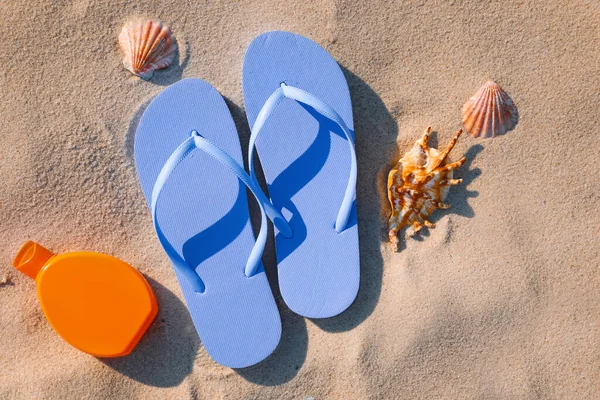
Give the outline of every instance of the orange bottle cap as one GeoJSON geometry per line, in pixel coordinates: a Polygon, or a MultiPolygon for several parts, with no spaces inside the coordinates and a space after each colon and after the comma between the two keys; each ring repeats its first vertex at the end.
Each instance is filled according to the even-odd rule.
{"type": "Polygon", "coordinates": [[[27,275],[33,279],[36,279],[37,274],[44,265],[54,254],[40,245],[32,241],[28,241],[23,245],[17,253],[13,261],[13,266],[21,272],[27,275]]]}
{"type": "Polygon", "coordinates": [[[137,344],[156,315],[158,310],[157,304],[153,291],[142,274],[128,264],[116,258],[102,254],[90,252],[77,252],[55,255],[35,242],[27,242],[19,251],[13,263],[15,267],[36,280],[38,297],[43,310],[48,320],[58,334],[69,343],[80,350],[98,357],[117,357],[129,354],[137,344]]]}

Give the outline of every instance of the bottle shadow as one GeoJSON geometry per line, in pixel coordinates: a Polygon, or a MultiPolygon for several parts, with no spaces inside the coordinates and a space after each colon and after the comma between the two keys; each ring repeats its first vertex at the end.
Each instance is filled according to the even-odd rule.
{"type": "Polygon", "coordinates": [[[200,346],[200,341],[186,306],[182,301],[169,290],[157,282],[145,276],[154,292],[159,306],[157,316],[132,353],[124,357],[116,358],[99,358],[104,364],[128,377],[144,384],[159,387],[171,387],[179,385],[184,379],[192,371],[196,354],[200,346]]]}

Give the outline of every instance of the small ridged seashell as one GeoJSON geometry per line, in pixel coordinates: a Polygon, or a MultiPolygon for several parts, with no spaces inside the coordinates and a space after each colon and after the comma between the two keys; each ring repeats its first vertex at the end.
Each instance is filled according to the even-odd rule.
{"type": "Polygon", "coordinates": [[[487,138],[502,134],[513,129],[518,121],[518,112],[516,107],[512,100],[504,90],[492,80],[483,85],[471,99],[465,103],[462,110],[463,118],[463,124],[467,132],[474,137],[480,137],[487,138]]]}
{"type": "Polygon", "coordinates": [[[123,28],[119,36],[119,43],[124,55],[123,61],[124,67],[135,75],[147,80],[151,78],[155,70],[166,68],[171,65],[176,54],[177,50],[177,45],[168,27],[164,25],[159,21],[140,19],[134,19],[127,22],[123,28]]]}

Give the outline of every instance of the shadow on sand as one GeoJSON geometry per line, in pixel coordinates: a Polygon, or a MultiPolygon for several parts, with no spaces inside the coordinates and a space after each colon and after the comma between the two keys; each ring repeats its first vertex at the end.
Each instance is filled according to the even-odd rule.
{"type": "MultiPolygon", "coordinates": [[[[478,192],[474,191],[468,190],[468,186],[483,172],[478,168],[471,168],[473,162],[476,157],[484,148],[481,144],[477,144],[470,147],[464,155],[467,160],[463,165],[454,172],[454,177],[463,179],[462,184],[452,187],[448,194],[446,201],[452,206],[448,209],[436,210],[430,219],[432,223],[436,223],[447,215],[453,214],[471,218],[475,215],[473,208],[468,203],[468,199],[473,198],[478,196],[478,192]]],[[[459,159],[460,155],[455,155],[453,159],[459,159]]]]}
{"type": "Polygon", "coordinates": [[[187,66],[190,58],[189,44],[187,41],[183,43],[178,42],[180,51],[177,54],[171,66],[163,70],[159,70],[155,72],[151,80],[152,83],[161,86],[168,86],[182,79],[183,71],[187,66]],[[179,59],[181,58],[182,49],[184,49],[183,54],[183,60],[179,59]]]}
{"type": "MultiPolygon", "coordinates": [[[[290,311],[282,300],[278,285],[277,264],[272,226],[269,227],[268,237],[262,260],[273,293],[280,311],[282,322],[282,336],[278,347],[268,358],[253,366],[241,369],[235,369],[236,373],[248,381],[265,386],[275,386],[289,381],[295,377],[306,358],[308,343],[308,336],[306,323],[303,317],[297,315],[290,311]]],[[[244,110],[229,99],[224,98],[232,115],[239,134],[245,165],[247,165],[247,153],[250,134],[250,130],[244,110]]],[[[251,200],[249,204],[251,218],[255,233],[257,235],[260,224],[260,211],[255,201],[251,200]]],[[[262,188],[266,193],[266,185],[262,169],[258,168],[256,173],[262,188]]]]}
{"type": "MultiPolygon", "coordinates": [[[[396,156],[398,128],[395,117],[391,114],[377,94],[361,79],[346,69],[342,67],[350,88],[352,99],[356,135],[355,139],[358,165],[357,198],[361,265],[360,288],[356,299],[349,309],[334,318],[312,320],[316,325],[327,332],[341,332],[355,328],[371,315],[380,297],[383,268],[383,261],[380,249],[381,241],[381,203],[378,182],[382,164],[396,156]]],[[[159,296],[159,302],[164,308],[159,314],[157,322],[166,315],[173,324],[174,329],[163,329],[158,335],[152,331],[131,355],[123,359],[105,360],[106,364],[132,378],[145,383],[157,386],[168,386],[179,383],[191,370],[197,349],[200,343],[184,304],[170,293],[159,296]],[[165,367],[178,372],[164,377],[159,371],[165,367]]],[[[308,334],[305,320],[289,310],[283,301],[278,287],[277,266],[272,228],[271,227],[263,257],[263,264],[281,313],[282,321],[282,337],[279,345],[273,354],[257,365],[247,368],[234,370],[243,378],[254,383],[267,386],[278,385],[289,381],[295,377],[306,358],[308,343],[308,334]]],[[[246,160],[250,130],[243,109],[226,98],[240,137],[241,146],[246,160]]],[[[138,122],[151,100],[147,100],[134,114],[126,136],[124,146],[127,159],[133,164],[133,143],[138,122]]],[[[187,62],[187,57],[179,68],[168,74],[157,75],[153,82],[160,85],[168,85],[181,78],[181,72],[187,62]]],[[[252,199],[249,205],[252,222],[255,229],[259,226],[259,208],[252,199]]],[[[262,187],[266,192],[266,186],[262,171],[259,167],[256,174],[262,187]]],[[[161,285],[151,282],[157,292],[166,291],[161,285]]]]}
{"type": "MultiPolygon", "coordinates": [[[[361,280],[359,292],[355,301],[344,313],[332,318],[311,320],[322,329],[331,332],[340,332],[349,330],[359,325],[372,313],[380,297],[383,268],[383,261],[380,250],[380,202],[376,184],[382,161],[391,158],[397,150],[396,140],[398,131],[396,120],[388,111],[383,102],[367,84],[354,74],[342,67],[344,73],[349,85],[352,98],[356,137],[355,139],[358,164],[357,198],[361,267],[361,280]]],[[[253,367],[235,370],[239,375],[251,382],[268,386],[277,385],[291,380],[297,373],[305,359],[308,345],[308,336],[305,320],[288,309],[281,297],[278,285],[277,266],[272,229],[263,256],[263,263],[281,312],[283,328],[282,338],[279,346],[269,358],[253,367]]],[[[247,148],[250,135],[250,131],[244,111],[230,100],[226,99],[237,127],[245,159],[247,160],[247,148]]],[[[256,204],[250,204],[253,226],[258,226],[258,209],[256,204]]],[[[257,169],[257,176],[263,189],[267,190],[261,167],[257,169]]]]}
{"type": "Polygon", "coordinates": [[[156,296],[159,306],[159,310],[155,319],[132,353],[124,357],[109,359],[99,359],[106,365],[135,380],[145,384],[160,387],[171,387],[179,385],[192,370],[197,351],[200,346],[200,342],[187,308],[170,290],[150,278],[146,277],[156,296]]]}
{"type": "Polygon", "coordinates": [[[352,329],[369,317],[375,308],[380,296],[383,271],[383,261],[380,249],[381,241],[381,203],[377,187],[382,163],[392,158],[397,150],[396,142],[398,134],[398,128],[395,116],[390,113],[381,99],[368,84],[347,69],[341,67],[349,85],[353,106],[355,139],[358,167],[357,192],[357,207],[361,266],[359,291],[356,299],[350,307],[340,315],[326,319],[317,319],[311,320],[323,330],[331,332],[340,332],[352,329]]]}

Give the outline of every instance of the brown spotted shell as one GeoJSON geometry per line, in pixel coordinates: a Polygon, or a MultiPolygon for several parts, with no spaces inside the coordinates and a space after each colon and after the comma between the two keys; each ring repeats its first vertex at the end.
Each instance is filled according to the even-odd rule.
{"type": "Polygon", "coordinates": [[[142,19],[132,19],[125,24],[119,36],[119,45],[124,54],[123,63],[125,68],[135,75],[147,80],[151,78],[155,70],[166,68],[171,65],[177,52],[177,45],[168,27],[157,21],[142,19]]]}
{"type": "Polygon", "coordinates": [[[440,152],[436,149],[428,147],[428,139],[432,127],[428,127],[424,134],[404,156],[397,163],[388,174],[388,197],[391,208],[391,213],[388,223],[388,235],[394,251],[397,251],[398,239],[398,233],[403,227],[411,225],[414,229],[413,234],[417,232],[424,226],[432,228],[435,226],[427,218],[438,208],[446,209],[450,206],[443,202],[451,186],[462,183],[462,179],[452,179],[452,172],[466,161],[465,156],[455,163],[446,163],[446,159],[462,132],[462,129],[458,131],[445,149],[440,152]]]}
{"type": "Polygon", "coordinates": [[[471,99],[464,104],[462,111],[465,130],[474,137],[490,138],[504,133],[514,128],[518,120],[518,114],[516,106],[506,92],[498,85],[494,81],[489,81],[483,85],[471,99]]]}

